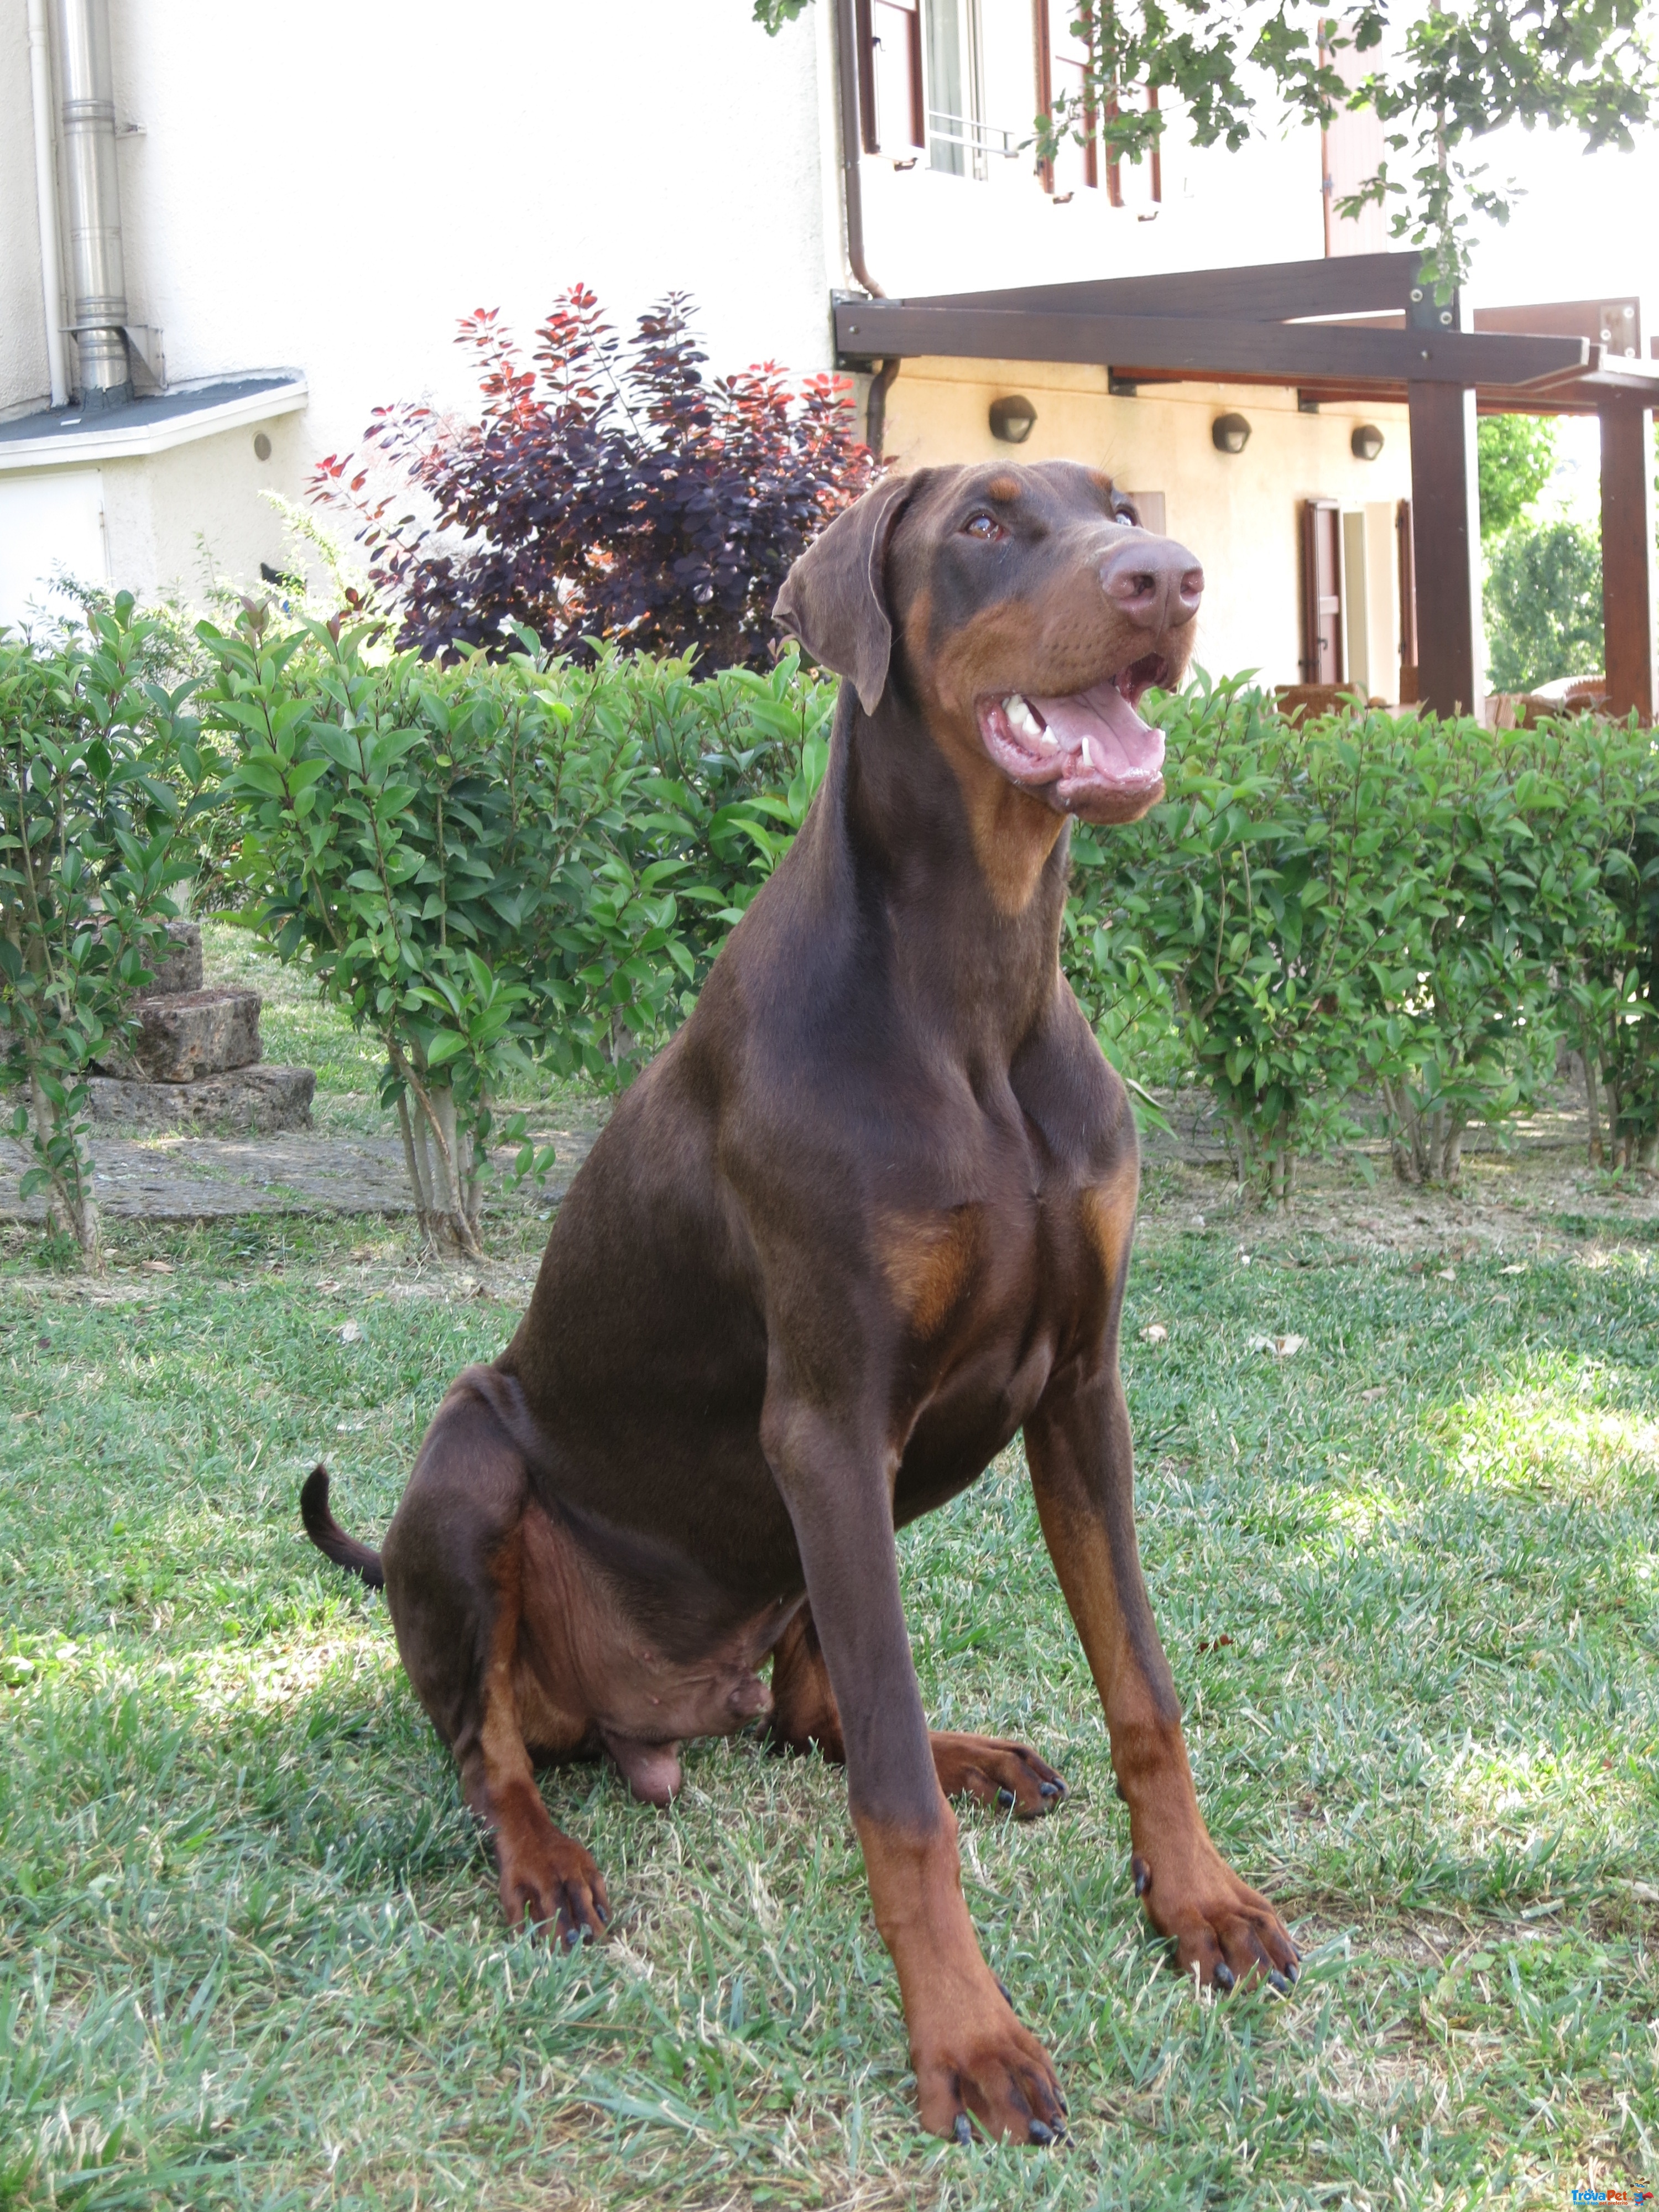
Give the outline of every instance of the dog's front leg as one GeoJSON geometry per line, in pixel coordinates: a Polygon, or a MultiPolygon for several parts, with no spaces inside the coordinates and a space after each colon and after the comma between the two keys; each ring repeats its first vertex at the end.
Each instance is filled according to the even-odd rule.
{"type": "Polygon", "coordinates": [[[1048,2142],[1061,2130],[1064,2110],[1052,2066],[1041,2045],[1018,2021],[978,1948],[962,1892],[955,1819],[939,1785],[902,1612],[892,1519],[894,1455],[881,1438],[851,1432],[819,1410],[772,1393],[767,1401],[762,1438],[793,1522],[810,1600],[841,1720],[853,1817],[864,1854],[876,1922],[898,1972],[923,2124],[940,2136],[966,2137],[970,2112],[989,2136],[1022,2142],[1048,2142]]]}
{"type": "Polygon", "coordinates": [[[1177,1942],[1179,1966],[1224,1988],[1263,1973],[1281,1989],[1296,1971],[1297,1950],[1272,1904],[1232,1874],[1209,1837],[1197,1802],[1172,1676],[1155,1626],[1139,1562],[1133,1515],[1132,1443],[1127,1404],[1116,1365],[1115,1311],[1112,1336],[1092,1376],[1054,1384],[1024,1428],[1027,1452],[1044,1536],[1104,1706],[1118,1787],[1129,1808],[1134,1883],[1155,1928],[1177,1942]]]}

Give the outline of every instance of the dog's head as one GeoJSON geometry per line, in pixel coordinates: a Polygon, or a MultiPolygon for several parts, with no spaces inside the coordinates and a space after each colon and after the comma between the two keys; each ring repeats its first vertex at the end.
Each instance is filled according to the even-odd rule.
{"type": "Polygon", "coordinates": [[[834,521],[793,567],[777,602],[775,618],[819,663],[851,680],[868,715],[891,685],[906,696],[964,778],[981,778],[988,768],[1052,811],[1103,823],[1133,820],[1163,797],[1163,738],[1136,710],[1146,689],[1177,684],[1190,658],[1204,576],[1194,556],[1174,540],[1148,532],[1109,477],[1077,463],[967,465],[888,478],[834,521]]]}

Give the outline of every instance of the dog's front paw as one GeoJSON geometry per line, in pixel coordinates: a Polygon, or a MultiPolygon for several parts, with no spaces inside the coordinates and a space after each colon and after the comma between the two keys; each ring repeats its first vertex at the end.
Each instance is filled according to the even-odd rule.
{"type": "Polygon", "coordinates": [[[982,1988],[951,1992],[935,2018],[923,2019],[912,2027],[912,2051],[922,2125],[936,2135],[967,2142],[975,2128],[994,2140],[1046,2145],[1064,2135],[1066,2110],[1054,2068],[1041,2043],[1018,2021],[1003,1991],[986,1971],[982,1988]]]}
{"type": "Polygon", "coordinates": [[[1300,1959],[1295,1945],[1273,1904],[1233,1874],[1206,1835],[1180,1845],[1150,1845],[1131,1856],[1131,1879],[1155,1929],[1177,1944],[1177,1963],[1183,1974],[1197,1970],[1200,1983],[1224,1990],[1264,1979],[1283,1994],[1296,1978],[1300,1959]]]}
{"type": "Polygon", "coordinates": [[[1068,1794],[1062,1777],[1030,1748],[1016,1742],[978,1735],[934,1731],[931,1739],[940,1787],[947,1797],[966,1796],[1020,1819],[1035,1819],[1049,1812],[1068,1794]]]}
{"type": "Polygon", "coordinates": [[[585,1939],[604,1940],[611,1917],[605,1882],[593,1857],[580,1844],[550,1826],[547,1836],[514,1840],[507,1845],[498,1833],[497,1848],[501,1866],[500,1893],[503,1910],[510,1927],[526,1923],[537,1932],[551,1931],[564,1946],[573,1947],[585,1939]]]}

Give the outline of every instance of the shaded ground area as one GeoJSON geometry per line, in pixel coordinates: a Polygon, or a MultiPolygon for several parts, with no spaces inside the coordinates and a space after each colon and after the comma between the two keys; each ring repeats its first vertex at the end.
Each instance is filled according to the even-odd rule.
{"type": "MultiPolygon", "coordinates": [[[[1261,1207],[1237,1188],[1221,1119],[1205,1093],[1159,1094],[1168,1129],[1149,1125],[1143,1134],[1143,1240],[1175,1231],[1237,1231],[1264,1249],[1316,1235],[1383,1250],[1506,1248],[1522,1237],[1532,1249],[1581,1234],[1579,1224],[1590,1214],[1616,1221],[1638,1239],[1659,1224],[1659,1179],[1591,1170],[1583,1088],[1564,1080],[1534,1109],[1496,1130],[1472,1129],[1456,1190],[1407,1190],[1395,1182],[1382,1135],[1322,1161],[1298,1162],[1297,1196],[1289,1210],[1261,1207]]],[[[271,1138],[94,1135],[95,1189],[111,1218],[183,1223],[265,1214],[394,1216],[413,1212],[398,1136],[374,1097],[380,1050],[314,999],[301,975],[262,956],[240,931],[211,923],[203,930],[208,981],[261,991],[267,1057],[314,1066],[319,1087],[312,1132],[271,1138]]],[[[609,1113],[609,1102],[580,1084],[549,1087],[532,1074],[508,1105],[526,1108],[538,1143],[553,1145],[557,1166],[543,1184],[500,1182],[487,1201],[499,1245],[518,1249],[562,1194],[609,1113]]],[[[0,1152],[0,1223],[44,1220],[45,1200],[19,1200],[20,1158],[0,1152]]]]}
{"type": "Polygon", "coordinates": [[[1315,1237],[1338,1239],[1359,1249],[1403,1251],[1462,1244],[1473,1253],[1524,1244],[1534,1252],[1579,1237],[1590,1218],[1639,1243],[1659,1233],[1659,1177],[1591,1168],[1588,1159],[1588,1123],[1582,1086],[1564,1079],[1532,1109],[1492,1131],[1475,1125],[1464,1152],[1462,1181],[1451,1190],[1403,1186],[1394,1175],[1386,1139],[1380,1134],[1325,1159],[1298,1162],[1291,1206],[1263,1206],[1237,1188],[1220,1118],[1205,1095],[1186,1092],[1162,1099],[1171,1129],[1148,1128],[1143,1134],[1143,1236],[1176,1229],[1237,1229],[1243,1241],[1266,1249],[1315,1237]]]}
{"type": "MultiPolygon", "coordinates": [[[[112,1218],[179,1223],[260,1214],[396,1215],[414,1211],[398,1137],[317,1132],[266,1137],[222,1139],[174,1136],[130,1139],[96,1135],[94,1187],[100,1206],[112,1218]]],[[[556,1204],[592,1142],[599,1124],[595,1118],[556,1128],[545,1124],[536,1132],[538,1144],[553,1144],[559,1166],[543,1183],[528,1183],[501,1202],[524,1208],[556,1204]]],[[[15,1172],[0,1176],[0,1220],[44,1220],[45,1198],[21,1201],[15,1172]]]]}

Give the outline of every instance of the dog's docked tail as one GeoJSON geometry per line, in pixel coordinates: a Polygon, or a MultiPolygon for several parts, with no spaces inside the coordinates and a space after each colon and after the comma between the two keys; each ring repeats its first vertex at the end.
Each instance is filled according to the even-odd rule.
{"type": "Polygon", "coordinates": [[[312,1542],[332,1561],[357,1576],[371,1589],[383,1589],[385,1580],[380,1555],[376,1550],[348,1536],[334,1520],[329,1506],[330,1476],[325,1467],[320,1463],[315,1467],[301,1490],[300,1506],[302,1522],[312,1542]]]}

